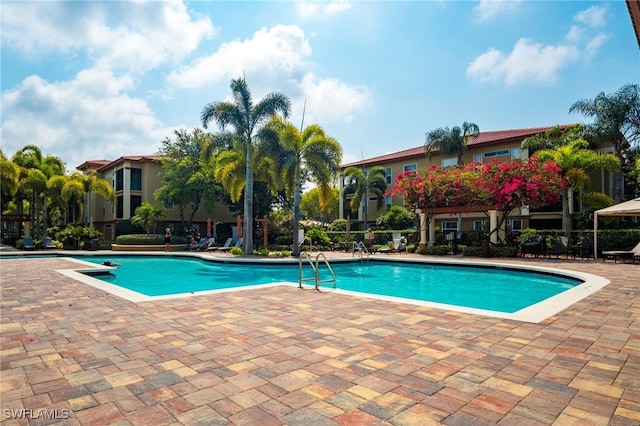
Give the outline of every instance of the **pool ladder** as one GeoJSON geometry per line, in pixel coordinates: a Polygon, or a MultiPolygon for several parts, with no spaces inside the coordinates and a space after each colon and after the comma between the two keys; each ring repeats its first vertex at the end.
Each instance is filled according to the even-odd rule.
{"type": "Polygon", "coordinates": [[[358,241],[354,242],[353,241],[352,253],[352,257],[354,256],[356,252],[358,252],[360,257],[361,262],[363,259],[363,257],[366,253],[366,260],[369,260],[369,257],[370,253],[366,246],[365,246],[364,242],[358,241]]]}
{"type": "Polygon", "coordinates": [[[304,282],[315,281],[315,289],[319,291],[319,284],[326,282],[333,282],[333,288],[336,288],[336,276],[324,253],[318,253],[315,258],[315,260],[312,259],[310,254],[304,251],[300,253],[299,260],[299,288],[303,288],[302,286],[304,282]],[[327,267],[331,274],[331,279],[320,280],[319,273],[319,265],[321,258],[327,267]],[[305,258],[311,266],[314,271],[314,277],[309,277],[303,278],[302,270],[303,266],[303,258],[305,258]]]}

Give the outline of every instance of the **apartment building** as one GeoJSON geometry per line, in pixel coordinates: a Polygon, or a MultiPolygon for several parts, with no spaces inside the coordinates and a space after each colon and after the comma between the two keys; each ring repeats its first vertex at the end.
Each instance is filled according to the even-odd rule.
{"type": "MultiPolygon", "coordinates": [[[[523,139],[545,132],[554,127],[564,129],[572,126],[572,124],[565,125],[481,132],[469,140],[463,158],[465,164],[472,162],[486,162],[496,159],[503,161],[512,161],[518,158],[525,159],[529,158],[529,151],[520,149],[523,139]]],[[[449,167],[457,164],[457,155],[446,156],[438,152],[433,152],[430,159],[427,155],[423,145],[418,147],[341,165],[341,172],[350,166],[361,167],[364,172],[375,166],[380,166],[385,169],[388,188],[392,187],[397,175],[403,172],[421,169],[434,165],[449,167]]],[[[561,204],[536,210],[523,209],[515,211],[506,221],[507,232],[516,232],[528,227],[540,229],[561,228],[562,215],[561,204]]],[[[489,211],[476,211],[463,214],[460,222],[457,214],[444,213],[435,215],[435,226],[444,231],[463,231],[488,229],[490,225],[489,211]]],[[[348,215],[352,222],[352,228],[364,229],[363,218],[364,200],[357,212],[351,211],[349,204],[350,195],[343,192],[349,178],[341,177],[340,182],[340,217],[346,219],[348,215]]],[[[367,200],[368,218],[368,225],[375,225],[376,218],[392,205],[403,206],[403,198],[387,196],[382,209],[378,210],[375,197],[367,200]]],[[[610,173],[603,170],[593,173],[589,190],[612,194],[612,185],[610,173]]],[[[578,203],[571,200],[571,211],[579,211],[580,207],[578,203]]]]}
{"type": "MultiPolygon", "coordinates": [[[[129,219],[134,215],[137,207],[146,202],[166,209],[167,216],[161,222],[176,227],[181,225],[180,210],[175,206],[163,206],[155,199],[154,192],[161,184],[161,178],[160,174],[162,167],[158,155],[143,155],[141,156],[124,156],[114,160],[97,160],[87,161],[76,168],[85,174],[93,170],[97,176],[111,183],[116,195],[116,204],[112,203],[100,196],[92,194],[85,209],[85,220],[87,224],[92,219],[96,229],[103,233],[105,239],[110,240],[115,239],[115,226],[117,222],[129,219]]],[[[204,235],[208,218],[215,224],[230,225],[236,223],[236,219],[226,206],[220,205],[213,211],[205,211],[201,205],[194,215],[193,225],[204,235]]],[[[188,206],[184,213],[186,221],[191,213],[188,206]]]]}

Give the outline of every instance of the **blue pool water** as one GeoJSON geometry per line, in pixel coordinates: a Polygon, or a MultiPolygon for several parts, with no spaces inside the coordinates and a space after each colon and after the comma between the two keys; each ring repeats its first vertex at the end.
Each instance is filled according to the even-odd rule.
{"type": "MultiPolygon", "coordinates": [[[[377,261],[333,263],[332,267],[336,273],[338,289],[378,295],[391,296],[508,313],[512,313],[572,288],[583,281],[572,278],[517,269],[417,263],[377,261]]],[[[191,258],[156,256],[109,256],[110,261],[120,264],[113,275],[95,277],[113,284],[150,296],[166,295],[240,287],[286,281],[298,282],[298,265],[255,263],[249,264],[212,262],[191,258]]],[[[108,257],[90,256],[81,259],[101,265],[108,257]]],[[[308,266],[303,274],[306,278],[314,273],[308,266]]],[[[321,279],[329,278],[328,272],[321,269],[321,279]]]]}

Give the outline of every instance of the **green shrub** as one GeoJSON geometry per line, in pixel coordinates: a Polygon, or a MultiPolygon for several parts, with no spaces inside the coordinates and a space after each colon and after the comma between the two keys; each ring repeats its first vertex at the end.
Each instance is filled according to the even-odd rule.
{"type": "Polygon", "coordinates": [[[261,248],[259,249],[255,249],[254,251],[254,255],[269,257],[270,253],[268,248],[261,248]]]}
{"type": "Polygon", "coordinates": [[[463,246],[465,247],[461,250],[464,257],[465,256],[475,256],[480,257],[482,254],[482,248],[477,246],[463,246]]]}
{"type": "Polygon", "coordinates": [[[492,256],[497,257],[514,257],[516,256],[518,252],[518,248],[517,247],[505,246],[491,246],[490,248],[490,252],[492,256]]]}
{"type": "Polygon", "coordinates": [[[229,251],[234,255],[241,255],[245,253],[241,247],[234,247],[229,251]]]}

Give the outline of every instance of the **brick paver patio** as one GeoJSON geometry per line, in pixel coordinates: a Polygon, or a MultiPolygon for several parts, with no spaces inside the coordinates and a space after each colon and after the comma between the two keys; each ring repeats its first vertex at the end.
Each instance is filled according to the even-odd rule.
{"type": "Polygon", "coordinates": [[[533,425],[640,425],[640,266],[589,261],[525,259],[511,261],[584,271],[611,279],[609,286],[541,323],[533,324],[283,286],[135,304],[79,282],[54,271],[77,266],[64,259],[0,260],[1,296],[1,424],[130,425],[200,424],[205,425],[533,425]]]}

